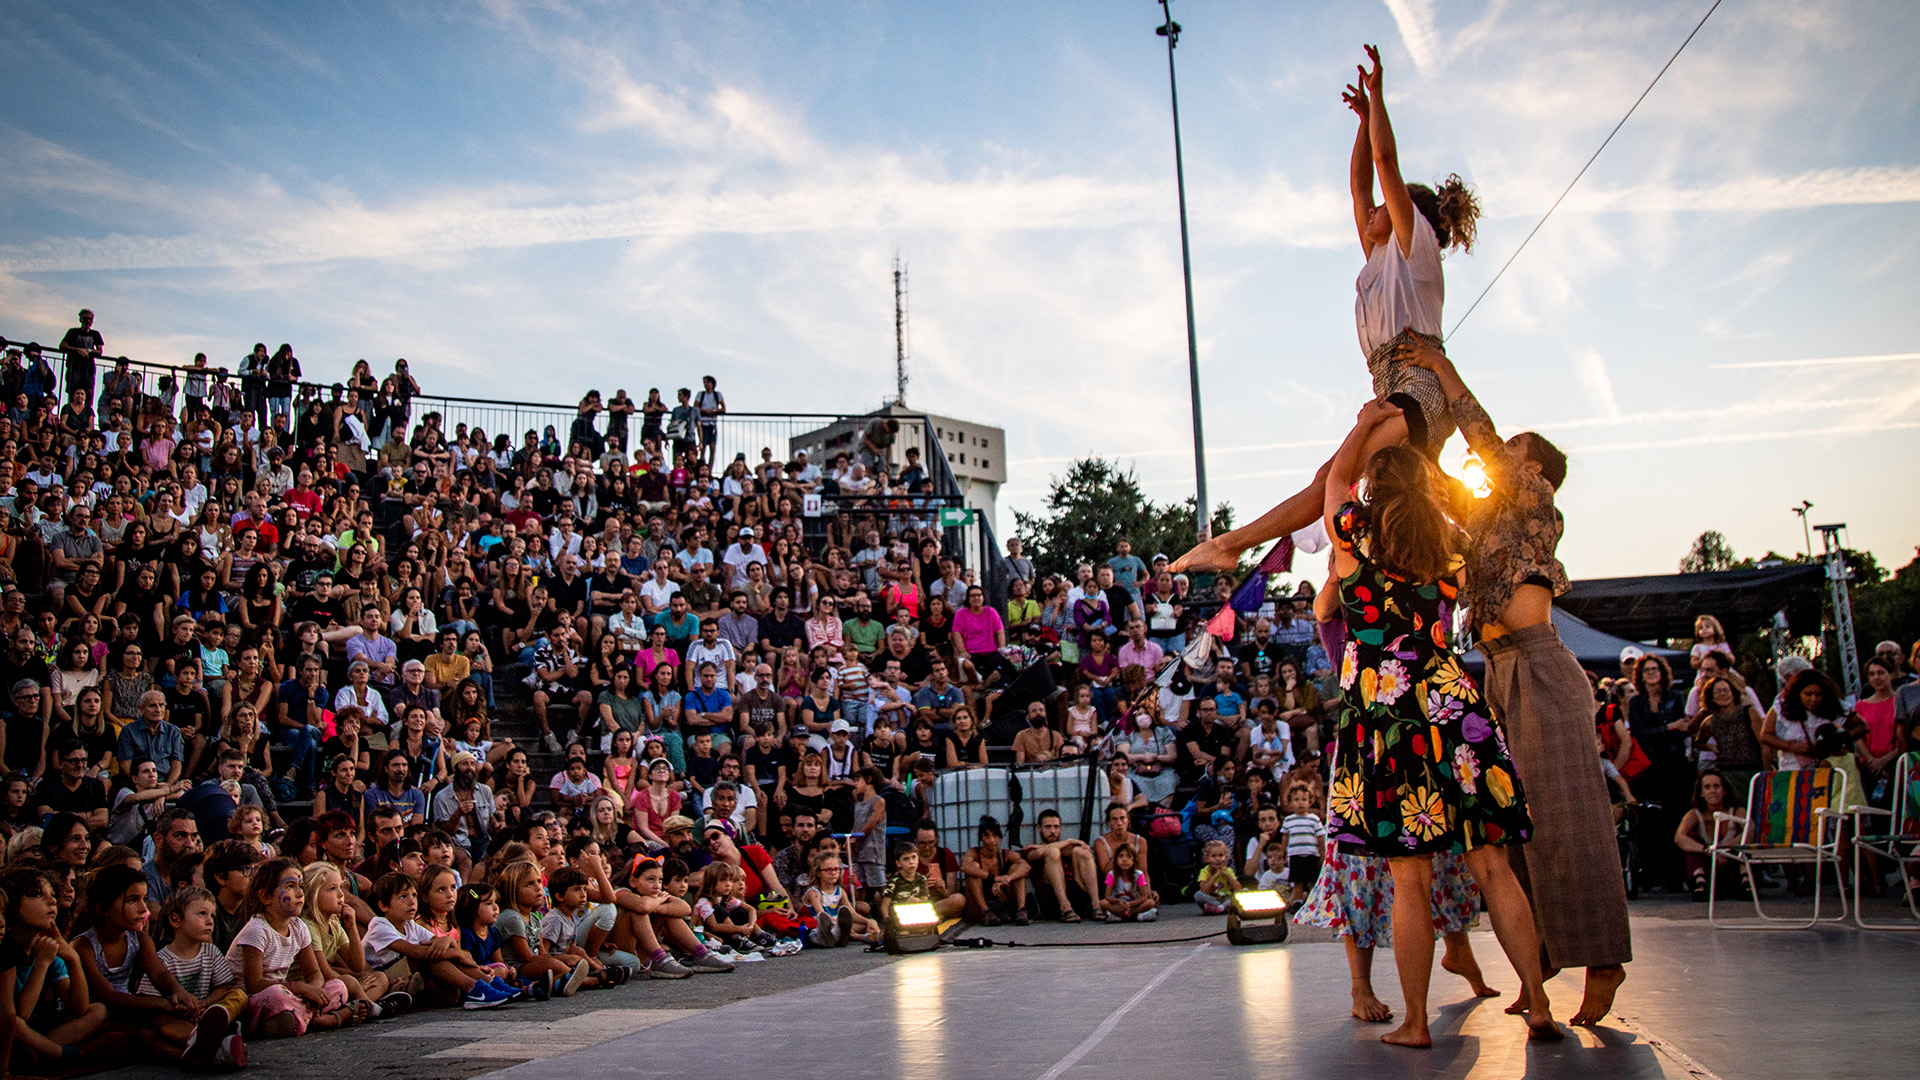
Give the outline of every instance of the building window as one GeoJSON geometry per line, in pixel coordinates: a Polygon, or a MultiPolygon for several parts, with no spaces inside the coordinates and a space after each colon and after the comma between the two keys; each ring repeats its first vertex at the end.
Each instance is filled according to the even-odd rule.
{"type": "Polygon", "coordinates": [[[990,461],[987,459],[980,459],[978,463],[980,468],[985,469],[990,467],[990,461]]]}
{"type": "Polygon", "coordinates": [[[964,453],[957,453],[956,458],[958,464],[966,465],[964,453]]]}

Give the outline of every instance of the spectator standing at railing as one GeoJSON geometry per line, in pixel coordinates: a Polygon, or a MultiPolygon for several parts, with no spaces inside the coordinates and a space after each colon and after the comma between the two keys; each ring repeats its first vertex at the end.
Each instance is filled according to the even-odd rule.
{"type": "Polygon", "coordinates": [[[78,313],[79,325],[68,330],[61,341],[60,347],[65,355],[66,377],[66,392],[71,395],[78,390],[85,390],[89,401],[93,396],[97,360],[104,355],[104,339],[93,327],[95,316],[91,310],[83,309],[78,313]]]}
{"type": "Polygon", "coordinates": [[[727,412],[725,397],[717,388],[717,379],[711,375],[705,375],[702,380],[703,388],[693,401],[698,414],[701,460],[710,467],[714,462],[717,446],[717,434],[718,418],[727,412]]]}

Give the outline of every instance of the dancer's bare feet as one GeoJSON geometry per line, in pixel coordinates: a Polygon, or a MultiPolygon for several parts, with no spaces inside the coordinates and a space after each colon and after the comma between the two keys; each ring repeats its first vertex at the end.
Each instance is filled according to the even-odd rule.
{"type": "Polygon", "coordinates": [[[1456,950],[1450,947],[1443,955],[1439,965],[1444,969],[1467,980],[1476,997],[1499,997],[1502,992],[1486,984],[1476,959],[1469,949],[1456,950]]]}
{"type": "Polygon", "coordinates": [[[1599,1023],[1611,1010],[1616,992],[1626,978],[1623,965],[1612,965],[1601,967],[1590,967],[1586,970],[1585,989],[1581,1006],[1570,1022],[1576,1025],[1593,1025],[1599,1023]]]}
{"type": "Polygon", "coordinates": [[[1357,1019],[1367,1022],[1385,1022],[1391,1020],[1393,1015],[1390,1008],[1377,998],[1370,984],[1356,981],[1352,988],[1352,1015],[1357,1019]]]}
{"type": "Polygon", "coordinates": [[[1382,1043],[1412,1048],[1430,1048],[1432,1044],[1431,1034],[1425,1018],[1410,1015],[1399,1028],[1380,1037],[1382,1043]]]}
{"type": "Polygon", "coordinates": [[[1528,995],[1528,1038],[1532,1041],[1558,1041],[1564,1038],[1564,1033],[1552,1018],[1550,1003],[1544,993],[1536,995],[1528,995]]]}
{"type": "Polygon", "coordinates": [[[1207,571],[1223,572],[1237,569],[1239,559],[1246,548],[1236,548],[1224,543],[1222,537],[1214,537],[1200,543],[1178,558],[1169,568],[1172,573],[1207,571]]]}
{"type": "Polygon", "coordinates": [[[1531,1011],[1530,998],[1529,992],[1523,984],[1516,999],[1504,1009],[1505,1013],[1511,1015],[1525,1015],[1531,1011]]]}

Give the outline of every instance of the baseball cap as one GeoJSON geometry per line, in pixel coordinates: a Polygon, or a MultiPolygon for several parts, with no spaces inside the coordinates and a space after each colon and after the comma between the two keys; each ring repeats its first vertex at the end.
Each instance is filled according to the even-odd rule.
{"type": "Polygon", "coordinates": [[[853,730],[852,725],[847,721],[843,719],[836,719],[830,726],[830,733],[839,733],[844,732],[850,734],[853,730]]]}
{"type": "Polygon", "coordinates": [[[755,535],[754,529],[749,526],[743,526],[738,530],[737,535],[750,537],[755,535]]]}
{"type": "Polygon", "coordinates": [[[1622,648],[1619,655],[1619,663],[1624,664],[1642,659],[1646,654],[1640,647],[1629,645],[1622,648]]]}

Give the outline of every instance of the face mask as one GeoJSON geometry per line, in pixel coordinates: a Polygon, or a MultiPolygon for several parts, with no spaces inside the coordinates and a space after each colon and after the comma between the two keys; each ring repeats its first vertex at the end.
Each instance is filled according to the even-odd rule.
{"type": "Polygon", "coordinates": [[[1141,715],[1136,722],[1138,728],[1143,731],[1151,729],[1153,725],[1153,720],[1151,715],[1141,715]]]}

